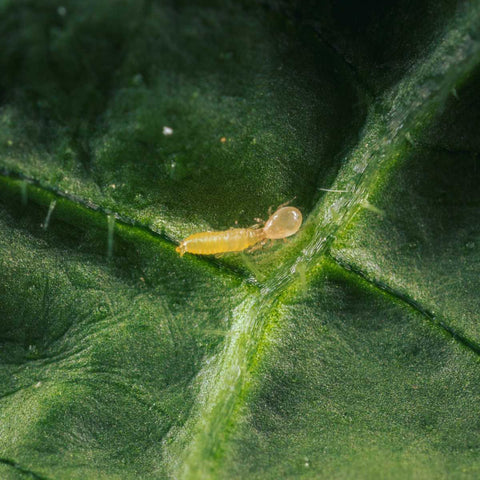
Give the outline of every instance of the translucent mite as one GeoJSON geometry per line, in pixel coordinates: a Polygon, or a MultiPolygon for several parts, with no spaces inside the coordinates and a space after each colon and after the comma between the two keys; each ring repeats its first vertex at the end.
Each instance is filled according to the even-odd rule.
{"type": "Polygon", "coordinates": [[[224,231],[211,231],[196,233],[184,239],[175,250],[182,256],[187,252],[199,255],[204,255],[219,254],[229,252],[239,252],[252,247],[257,244],[263,245],[269,240],[283,239],[297,233],[302,223],[302,214],[296,207],[281,207],[271,215],[263,227],[257,226],[246,228],[237,228],[224,231]]]}

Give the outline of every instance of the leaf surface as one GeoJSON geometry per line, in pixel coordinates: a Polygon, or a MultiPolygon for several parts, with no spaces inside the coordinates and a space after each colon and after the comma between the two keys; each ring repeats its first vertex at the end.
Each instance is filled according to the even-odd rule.
{"type": "Polygon", "coordinates": [[[0,473],[4,478],[74,479],[183,478],[477,478],[480,473],[479,299],[480,274],[479,121],[480,4],[476,2],[365,2],[268,2],[64,2],[2,2],[0,105],[0,473]],[[177,256],[175,244],[192,232],[249,225],[292,197],[306,219],[299,234],[253,253],[227,255],[221,258],[177,256]]]}

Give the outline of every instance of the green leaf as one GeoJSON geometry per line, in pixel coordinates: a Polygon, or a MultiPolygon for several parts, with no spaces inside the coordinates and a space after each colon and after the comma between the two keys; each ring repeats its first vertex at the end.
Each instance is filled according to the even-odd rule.
{"type": "Polygon", "coordinates": [[[479,126],[480,2],[291,2],[287,0],[248,2],[91,1],[62,3],[1,0],[0,95],[0,476],[7,479],[306,478],[478,478],[480,471],[480,321],[478,296],[480,265],[479,126]],[[174,252],[177,243],[192,232],[251,225],[269,209],[293,198],[306,219],[298,235],[253,253],[230,254],[218,259],[174,252]]]}

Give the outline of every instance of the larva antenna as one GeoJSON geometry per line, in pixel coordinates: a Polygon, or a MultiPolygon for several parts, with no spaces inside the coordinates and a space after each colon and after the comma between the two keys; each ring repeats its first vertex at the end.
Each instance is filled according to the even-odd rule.
{"type": "MultiPolygon", "coordinates": [[[[283,203],[276,208],[275,211],[279,210],[279,209],[289,205],[290,204],[298,197],[296,196],[293,197],[293,198],[288,201],[283,203]]],[[[268,212],[269,218],[272,214],[273,212],[273,208],[271,205],[268,210],[268,212]]]]}
{"type": "Polygon", "coordinates": [[[287,206],[293,202],[297,197],[296,194],[293,198],[286,202],[282,204],[277,207],[277,210],[286,206],[287,206]]]}

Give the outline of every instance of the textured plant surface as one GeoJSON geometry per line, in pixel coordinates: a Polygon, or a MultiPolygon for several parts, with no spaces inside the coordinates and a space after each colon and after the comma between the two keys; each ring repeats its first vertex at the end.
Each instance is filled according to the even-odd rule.
{"type": "Polygon", "coordinates": [[[5,479],[211,479],[350,478],[479,479],[480,475],[480,1],[440,1],[353,2],[106,0],[65,1],[0,0],[0,478],[5,479]],[[229,254],[221,258],[177,256],[176,243],[195,231],[250,225],[273,207],[292,198],[306,222],[297,236],[251,254],[229,254]]]}

